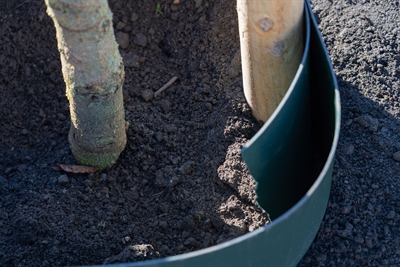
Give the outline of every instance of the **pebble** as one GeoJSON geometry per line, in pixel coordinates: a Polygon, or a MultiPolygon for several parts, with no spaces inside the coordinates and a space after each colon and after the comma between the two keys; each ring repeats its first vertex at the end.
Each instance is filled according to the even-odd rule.
{"type": "Polygon", "coordinates": [[[318,262],[322,263],[326,261],[327,257],[327,255],[325,254],[320,254],[315,256],[318,262]]]}
{"type": "Polygon", "coordinates": [[[194,245],[196,244],[196,240],[192,237],[187,238],[184,242],[184,245],[188,246],[189,245],[194,245]]]}
{"type": "Polygon", "coordinates": [[[162,100],[160,104],[162,109],[165,113],[169,113],[171,109],[171,105],[169,100],[162,100]]]}
{"type": "Polygon", "coordinates": [[[388,219],[394,219],[396,214],[395,215],[395,211],[393,209],[392,212],[391,210],[387,216],[388,219]]]}
{"type": "Polygon", "coordinates": [[[169,182],[168,186],[173,187],[179,183],[180,182],[180,178],[178,176],[174,176],[174,178],[173,176],[169,182]]]}
{"type": "Polygon", "coordinates": [[[344,214],[349,214],[351,211],[352,207],[350,206],[346,206],[342,209],[341,213],[344,214]]]}
{"type": "Polygon", "coordinates": [[[195,7],[196,9],[200,7],[202,4],[202,0],[195,0],[195,7]]]}
{"type": "Polygon", "coordinates": [[[186,174],[188,174],[194,170],[195,166],[195,162],[191,161],[188,161],[184,163],[179,169],[180,172],[185,175],[186,174]]]}
{"type": "Polygon", "coordinates": [[[138,67],[140,65],[141,59],[140,57],[136,55],[131,52],[123,56],[124,66],[127,67],[138,67]]]}
{"type": "Polygon", "coordinates": [[[126,25],[124,22],[120,21],[121,22],[118,22],[115,28],[118,30],[122,30],[126,25]]]}
{"type": "Polygon", "coordinates": [[[166,228],[167,230],[168,225],[169,224],[165,221],[160,221],[159,224],[160,227],[165,230],[166,228]]]}
{"type": "Polygon", "coordinates": [[[129,45],[129,34],[122,32],[117,32],[115,35],[116,41],[122,49],[126,49],[129,45]]]}
{"type": "Polygon", "coordinates": [[[131,16],[131,21],[134,22],[138,20],[139,19],[139,15],[136,13],[132,13],[131,16]]]}
{"type": "Polygon", "coordinates": [[[359,244],[363,244],[364,243],[364,239],[359,233],[354,239],[355,242],[359,244]]]}
{"type": "Polygon", "coordinates": [[[57,180],[59,185],[63,186],[68,184],[69,182],[68,176],[64,174],[64,175],[59,176],[58,180],[57,180]]]}
{"type": "Polygon", "coordinates": [[[108,179],[107,174],[103,173],[101,175],[100,173],[100,178],[103,183],[106,183],[108,181],[107,177],[108,179]]]}
{"type": "Polygon", "coordinates": [[[140,33],[139,33],[134,36],[134,43],[140,46],[145,47],[146,47],[148,42],[147,38],[144,34],[140,33]]]}
{"type": "Polygon", "coordinates": [[[67,119],[66,115],[62,114],[63,113],[58,113],[57,115],[59,120],[61,121],[65,121],[67,119]]]}
{"type": "Polygon", "coordinates": [[[143,90],[141,95],[142,97],[146,102],[152,100],[154,96],[154,95],[153,91],[149,89],[145,89],[144,92],[143,90]]]}
{"type": "Polygon", "coordinates": [[[397,152],[393,154],[393,159],[398,162],[400,162],[400,151],[397,152]]]}
{"type": "Polygon", "coordinates": [[[178,5],[174,4],[172,4],[171,7],[171,11],[176,12],[178,9],[178,5]]]}
{"type": "Polygon", "coordinates": [[[156,132],[155,135],[156,140],[159,142],[161,142],[164,138],[163,134],[160,132],[156,132]]]}
{"type": "Polygon", "coordinates": [[[346,149],[345,154],[348,155],[352,155],[353,154],[355,149],[354,145],[350,144],[352,145],[349,145],[346,149]]]}
{"type": "Polygon", "coordinates": [[[361,125],[365,127],[374,132],[378,131],[379,123],[378,119],[372,117],[368,115],[363,115],[358,117],[354,120],[357,122],[361,125]]]}
{"type": "Polygon", "coordinates": [[[370,238],[366,238],[365,241],[365,243],[368,248],[372,248],[373,246],[372,240],[370,238]]]}

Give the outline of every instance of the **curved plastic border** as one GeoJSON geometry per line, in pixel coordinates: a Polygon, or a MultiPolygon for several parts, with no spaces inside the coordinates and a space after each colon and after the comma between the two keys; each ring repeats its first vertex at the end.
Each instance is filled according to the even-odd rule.
{"type": "MultiPolygon", "coordinates": [[[[155,260],[107,265],[113,267],[161,266],[165,267],[194,266],[235,266],[239,267],[248,266],[294,266],[299,262],[308,249],[316,235],[326,208],[329,195],[332,173],[334,156],[338,140],[340,123],[340,101],[337,83],[333,71],[327,52],[319,32],[309,4],[306,0],[306,17],[307,41],[302,63],[290,88],[276,111],[269,120],[243,150],[243,156],[246,160],[246,154],[249,150],[272,124],[272,121],[279,119],[278,114],[283,111],[301,78],[304,73],[313,77],[303,79],[312,90],[306,96],[313,107],[309,114],[311,117],[309,125],[316,130],[318,142],[325,148],[329,148],[325,163],[320,173],[306,192],[295,204],[281,214],[269,224],[252,232],[224,243],[204,249],[180,255],[155,260]],[[316,87],[323,90],[313,92],[316,87]],[[317,125],[329,121],[324,125],[317,125]],[[306,64],[309,59],[310,65],[306,64]]],[[[290,168],[290,166],[279,166],[283,168],[290,168]]],[[[299,174],[298,180],[304,178],[299,174]]]]}

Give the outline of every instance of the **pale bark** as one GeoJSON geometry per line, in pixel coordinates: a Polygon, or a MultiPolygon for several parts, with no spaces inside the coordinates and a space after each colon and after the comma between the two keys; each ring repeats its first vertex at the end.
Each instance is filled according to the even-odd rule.
{"type": "Polygon", "coordinates": [[[45,0],[47,7],[47,12],[53,20],[57,33],[58,48],[60,53],[63,75],[66,86],[66,94],[70,103],[71,125],[69,136],[70,147],[73,154],[79,163],[98,167],[102,169],[110,166],[116,161],[126,145],[126,138],[122,90],[124,78],[124,68],[115,38],[112,23],[112,14],[106,0],[45,0]]]}
{"type": "Polygon", "coordinates": [[[286,93],[297,70],[301,61],[304,49],[303,25],[304,9],[304,0],[237,0],[237,4],[241,50],[243,81],[244,93],[247,101],[252,109],[254,117],[265,122],[272,114],[286,93]]]}

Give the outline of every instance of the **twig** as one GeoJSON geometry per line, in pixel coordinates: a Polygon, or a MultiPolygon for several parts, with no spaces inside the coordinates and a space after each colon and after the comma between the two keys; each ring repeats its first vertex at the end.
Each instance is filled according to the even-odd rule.
{"type": "Polygon", "coordinates": [[[46,114],[43,118],[43,119],[37,130],[37,134],[38,133],[41,127],[45,121],[46,117],[46,114]]]}
{"type": "Polygon", "coordinates": [[[176,77],[174,77],[158,90],[154,93],[154,97],[156,97],[160,94],[175,82],[175,81],[179,78],[175,76],[176,77]]]}

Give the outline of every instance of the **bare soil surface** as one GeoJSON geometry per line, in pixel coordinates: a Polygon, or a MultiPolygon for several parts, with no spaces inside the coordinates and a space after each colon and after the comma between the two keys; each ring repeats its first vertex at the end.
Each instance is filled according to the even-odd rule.
{"type": "Polygon", "coordinates": [[[125,0],[109,0],[114,16],[115,33],[125,65],[124,99],[127,119],[129,123],[127,147],[114,167],[100,174],[79,174],[58,173],[50,167],[56,163],[76,164],[69,149],[67,137],[70,124],[68,103],[63,82],[53,23],[47,15],[44,1],[0,1],[0,119],[0,266],[46,266],[89,265],[153,259],[193,251],[220,243],[244,234],[266,224],[267,216],[255,203],[254,183],[241,159],[240,148],[256,133],[261,125],[253,119],[243,96],[236,8],[232,1],[195,1],[181,0],[179,5],[171,5],[171,1],[125,0]],[[180,78],[158,97],[153,93],[175,76],[180,78]]]}
{"type": "MultiPolygon", "coordinates": [[[[46,14],[44,1],[28,0],[0,1],[0,266],[48,266],[89,265],[143,260],[179,254],[211,246],[234,238],[268,223],[266,214],[259,209],[254,201],[253,182],[240,156],[240,148],[260,129],[260,124],[254,120],[243,96],[237,23],[236,2],[232,0],[180,0],[179,6],[165,0],[110,0],[116,36],[125,65],[126,77],[124,87],[126,119],[129,123],[127,147],[114,167],[100,174],[73,174],[56,172],[51,167],[54,163],[76,164],[69,149],[67,137],[70,124],[68,103],[62,78],[53,22],[46,14]],[[158,97],[153,94],[174,76],[180,78],[158,97]]],[[[335,165],[331,196],[325,216],[315,241],[299,266],[398,266],[400,259],[400,122],[399,95],[400,59],[399,42],[400,26],[398,1],[352,0],[312,0],[313,8],[332,59],[339,83],[342,101],[343,122],[335,165]]]]}
{"type": "Polygon", "coordinates": [[[400,262],[400,110],[399,102],[400,94],[400,49],[399,45],[400,25],[399,1],[391,0],[380,1],[372,0],[312,0],[313,10],[319,20],[319,26],[331,57],[338,80],[342,103],[342,119],[341,132],[336,159],[331,194],[326,214],[316,238],[310,249],[298,266],[399,266],[400,262]]]}

